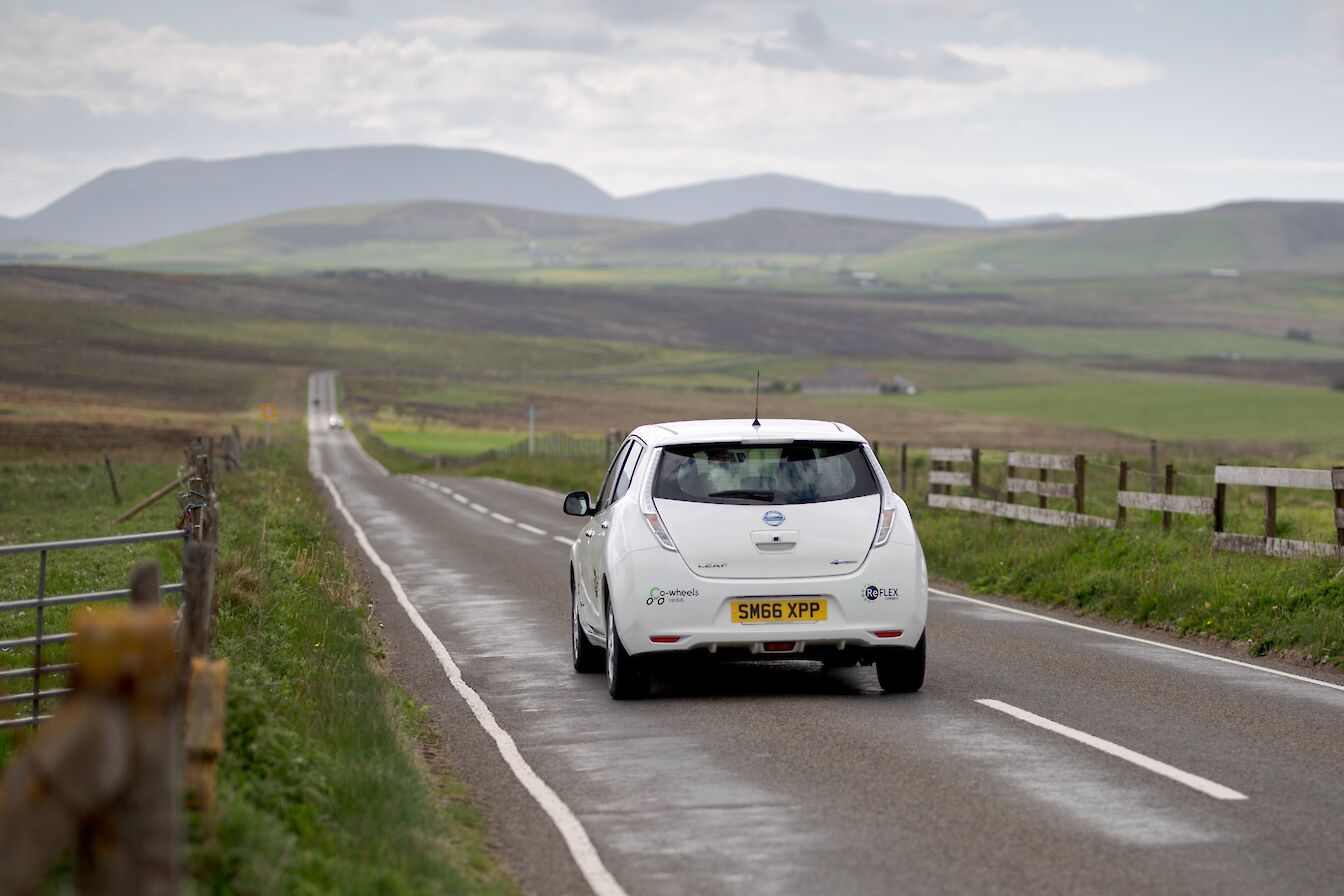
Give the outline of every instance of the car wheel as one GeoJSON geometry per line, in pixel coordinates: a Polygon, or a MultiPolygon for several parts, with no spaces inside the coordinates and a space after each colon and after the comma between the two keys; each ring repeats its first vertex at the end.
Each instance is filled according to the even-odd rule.
{"type": "Polygon", "coordinates": [[[645,696],[648,690],[648,679],[640,662],[627,653],[620,639],[616,626],[611,602],[609,595],[606,604],[605,624],[606,628],[606,669],[609,692],[612,698],[618,700],[635,699],[645,696]]]}
{"type": "Polygon", "coordinates": [[[573,666],[576,672],[586,673],[600,671],[603,667],[603,650],[592,644],[583,630],[580,618],[577,591],[571,576],[571,626],[573,666]]]}
{"type": "Polygon", "coordinates": [[[877,675],[880,688],[886,693],[911,693],[920,690],[924,681],[926,660],[926,632],[920,638],[915,648],[889,648],[876,662],[877,675]]]}

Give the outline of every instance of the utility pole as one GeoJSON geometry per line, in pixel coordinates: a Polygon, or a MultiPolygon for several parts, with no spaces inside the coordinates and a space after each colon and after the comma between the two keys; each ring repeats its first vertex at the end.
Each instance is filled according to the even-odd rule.
{"type": "Polygon", "coordinates": [[[535,406],[529,406],[527,414],[528,426],[528,453],[529,457],[533,456],[535,452],[535,423],[537,416],[537,410],[535,406]]]}

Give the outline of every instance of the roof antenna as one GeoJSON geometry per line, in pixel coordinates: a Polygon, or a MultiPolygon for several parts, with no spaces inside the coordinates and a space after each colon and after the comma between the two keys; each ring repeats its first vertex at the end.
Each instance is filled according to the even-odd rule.
{"type": "Polygon", "coordinates": [[[755,414],[752,426],[759,429],[761,425],[759,418],[759,405],[760,383],[760,373],[758,369],[756,376],[755,414]]]}

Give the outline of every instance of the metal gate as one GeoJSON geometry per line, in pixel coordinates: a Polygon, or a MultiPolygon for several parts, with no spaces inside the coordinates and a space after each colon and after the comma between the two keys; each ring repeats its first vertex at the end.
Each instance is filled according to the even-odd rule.
{"type": "MultiPolygon", "coordinates": [[[[34,726],[51,717],[41,711],[43,702],[69,694],[71,688],[58,686],[43,687],[43,677],[72,671],[74,663],[64,662],[43,664],[43,647],[69,642],[76,635],[67,631],[51,631],[46,624],[44,610],[49,607],[86,604],[129,597],[130,588],[53,596],[47,593],[49,553],[60,551],[174,540],[182,541],[184,565],[189,530],[168,530],[159,532],[7,546],[0,546],[0,556],[34,553],[38,555],[36,596],[27,599],[0,601],[0,612],[34,610],[33,635],[0,641],[0,656],[16,650],[32,649],[32,666],[22,668],[0,669],[0,683],[25,678],[31,682],[30,690],[13,693],[0,693],[0,707],[16,704],[29,704],[30,709],[10,718],[0,718],[0,729],[23,726],[34,726]]],[[[184,582],[160,585],[161,594],[182,593],[184,582]]]]}

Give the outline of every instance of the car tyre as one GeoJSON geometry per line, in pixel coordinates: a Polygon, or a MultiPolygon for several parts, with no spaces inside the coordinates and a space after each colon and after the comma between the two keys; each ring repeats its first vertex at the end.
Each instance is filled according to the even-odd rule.
{"type": "Polygon", "coordinates": [[[608,596],[605,615],[606,637],[606,670],[609,693],[612,698],[618,700],[638,699],[647,695],[649,681],[641,662],[627,653],[621,641],[616,626],[611,601],[608,596]]]}
{"type": "Polygon", "coordinates": [[[884,693],[912,693],[921,689],[925,677],[926,655],[926,633],[923,633],[915,648],[892,648],[887,650],[876,661],[878,683],[884,693]]]}
{"type": "Polygon", "coordinates": [[[579,601],[576,588],[571,577],[571,630],[573,666],[576,672],[585,673],[597,672],[603,670],[603,650],[592,644],[582,628],[579,611],[579,601]]]}

